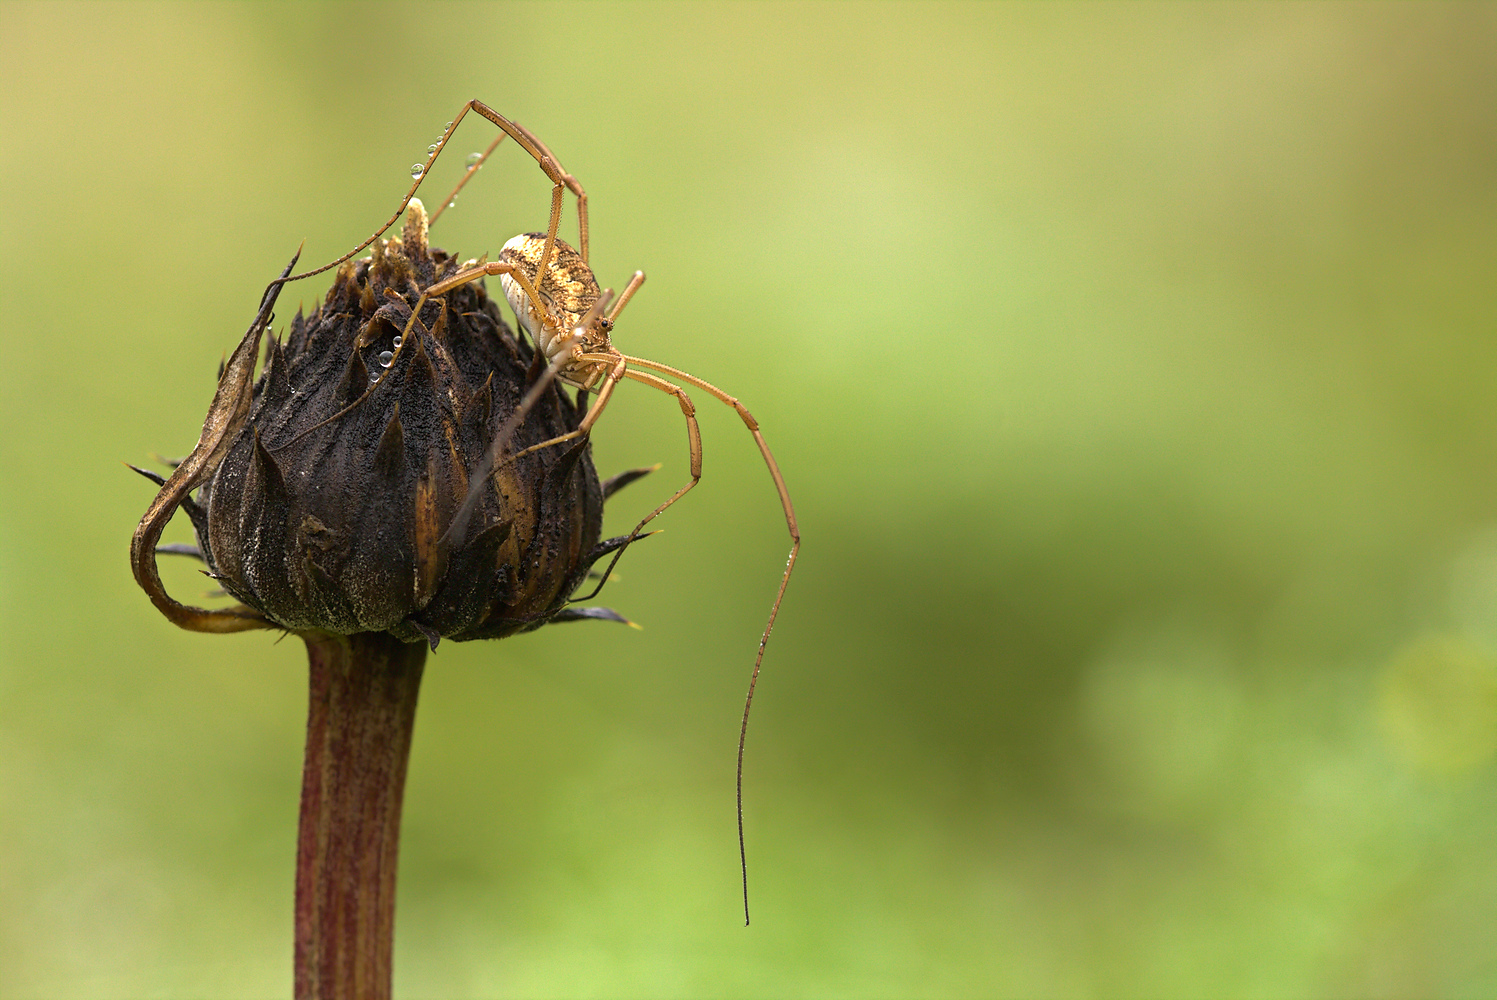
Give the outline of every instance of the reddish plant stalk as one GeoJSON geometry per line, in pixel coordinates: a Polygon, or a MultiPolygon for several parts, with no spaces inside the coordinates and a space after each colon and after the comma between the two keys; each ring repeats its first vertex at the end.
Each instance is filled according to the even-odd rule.
{"type": "Polygon", "coordinates": [[[394,907],[401,805],[419,687],[427,648],[425,643],[405,643],[385,633],[366,632],[347,636],[305,633],[310,665],[310,702],[299,827],[295,899],[295,997],[299,1000],[388,1000],[391,990],[394,907]]]}

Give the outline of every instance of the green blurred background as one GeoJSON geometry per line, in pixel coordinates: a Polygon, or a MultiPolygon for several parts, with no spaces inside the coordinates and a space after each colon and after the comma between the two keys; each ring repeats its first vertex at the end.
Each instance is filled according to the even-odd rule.
{"type": "MultiPolygon", "coordinates": [[[[299,642],[180,633],[158,616],[129,578],[125,548],[153,490],[119,464],[191,449],[216,369],[298,241],[315,264],[348,250],[396,206],[415,163],[466,98],[480,97],[541,135],[591,194],[594,265],[605,284],[650,272],[617,333],[624,349],[688,369],[743,397],[763,423],[792,488],[806,539],[756,700],[745,775],[754,926],[741,927],[733,803],[734,747],[743,688],[788,543],[769,480],[737,418],[701,396],[707,478],[624,563],[605,597],[647,630],[578,623],[498,643],[447,644],[428,662],[406,800],[395,964],[399,996],[1493,996],[1497,977],[1497,6],[399,5],[0,5],[3,353],[0,396],[0,996],[288,996],[291,983],[291,890],[306,669],[299,642]]],[[[618,532],[686,478],[682,420],[670,399],[628,384],[593,437],[599,471],[666,463],[610,507],[618,532]]],[[[533,163],[507,145],[432,233],[437,244],[474,256],[544,223],[550,189],[533,163]]],[[[493,132],[470,119],[432,181],[443,190],[493,132]]],[[[208,588],[188,564],[168,565],[168,585],[185,598],[208,588]]],[[[326,288],[312,281],[282,296],[282,322],[326,288]]]]}

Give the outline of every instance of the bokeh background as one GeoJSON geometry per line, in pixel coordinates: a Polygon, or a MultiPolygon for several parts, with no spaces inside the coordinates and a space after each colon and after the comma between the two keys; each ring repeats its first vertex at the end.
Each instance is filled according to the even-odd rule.
{"type": "MultiPolygon", "coordinates": [[[[625,349],[688,369],[741,395],[761,420],[791,484],[806,539],[756,700],[745,775],[754,926],[741,927],[733,800],[734,748],[744,685],[788,542],[769,480],[737,418],[702,397],[707,478],[624,563],[605,597],[646,629],[573,624],[498,643],[444,645],[428,664],[410,772],[401,860],[395,988],[400,996],[1493,996],[1497,980],[1497,9],[1490,5],[359,5],[0,5],[0,260],[0,996],[288,996],[291,983],[291,889],[306,675],[299,642],[179,633],[156,614],[128,576],[126,543],[153,490],[119,463],[188,452],[212,392],[214,367],[247,326],[262,289],[304,237],[313,264],[347,251],[395,208],[415,163],[465,99],[478,96],[539,133],[591,194],[594,265],[605,284],[650,272],[617,335],[625,349]]],[[[666,463],[609,508],[619,532],[686,477],[681,416],[668,398],[626,384],[593,438],[600,471],[666,463]]],[[[434,243],[474,256],[544,223],[550,189],[533,163],[508,146],[434,229],[434,243]]],[[[474,118],[432,175],[442,191],[493,133],[474,118]]],[[[327,288],[311,281],[283,296],[282,321],[327,288]]],[[[209,586],[182,562],[167,577],[180,597],[209,586]]]]}

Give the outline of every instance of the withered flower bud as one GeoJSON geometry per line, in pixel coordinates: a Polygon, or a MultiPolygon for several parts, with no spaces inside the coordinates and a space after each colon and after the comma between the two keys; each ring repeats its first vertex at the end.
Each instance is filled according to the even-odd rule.
{"type": "Polygon", "coordinates": [[[405,642],[497,638],[559,620],[621,617],[605,609],[566,609],[565,604],[597,558],[617,548],[622,539],[599,543],[605,489],[594,470],[587,438],[486,464],[485,456],[498,436],[508,456],[574,429],[584,412],[553,382],[515,427],[511,416],[546,369],[532,344],[516,340],[479,282],[464,284],[426,302],[412,321],[422,290],[459,270],[457,258],[428,246],[425,210],[413,199],[400,237],[375,243],[372,257],[341,266],[322,306],[294,320],[284,343],[267,337],[264,371],[249,390],[248,377],[275,292],[221,378],[219,394],[198,448],[166,485],[135,539],[153,548],[175,499],[190,513],[207,572],[246,607],[216,613],[184,608],[166,597],[145,552],[134,552],[137,576],[161,609],[183,626],[216,632],[265,626],[338,633],[385,632],[405,642]]]}

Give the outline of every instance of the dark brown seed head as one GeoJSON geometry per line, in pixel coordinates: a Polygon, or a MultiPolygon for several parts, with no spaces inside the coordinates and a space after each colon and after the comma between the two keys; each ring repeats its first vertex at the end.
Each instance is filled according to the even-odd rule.
{"type": "MultiPolygon", "coordinates": [[[[406,641],[493,638],[532,629],[558,615],[597,554],[604,497],[585,438],[498,463],[483,483],[468,480],[534,378],[533,345],[516,341],[479,283],[465,284],[425,303],[413,322],[411,315],[423,289],[459,270],[457,259],[427,245],[425,212],[414,202],[400,237],[376,244],[371,258],[341,266],[323,304],[309,316],[296,316],[284,344],[270,338],[247,420],[199,491],[198,504],[206,513],[197,527],[203,558],[224,589],[283,628],[341,633],[384,631],[406,641]],[[448,533],[470,489],[481,491],[470,518],[448,533]]],[[[506,456],[574,429],[581,415],[559,386],[550,387],[504,448],[506,456]]]]}

